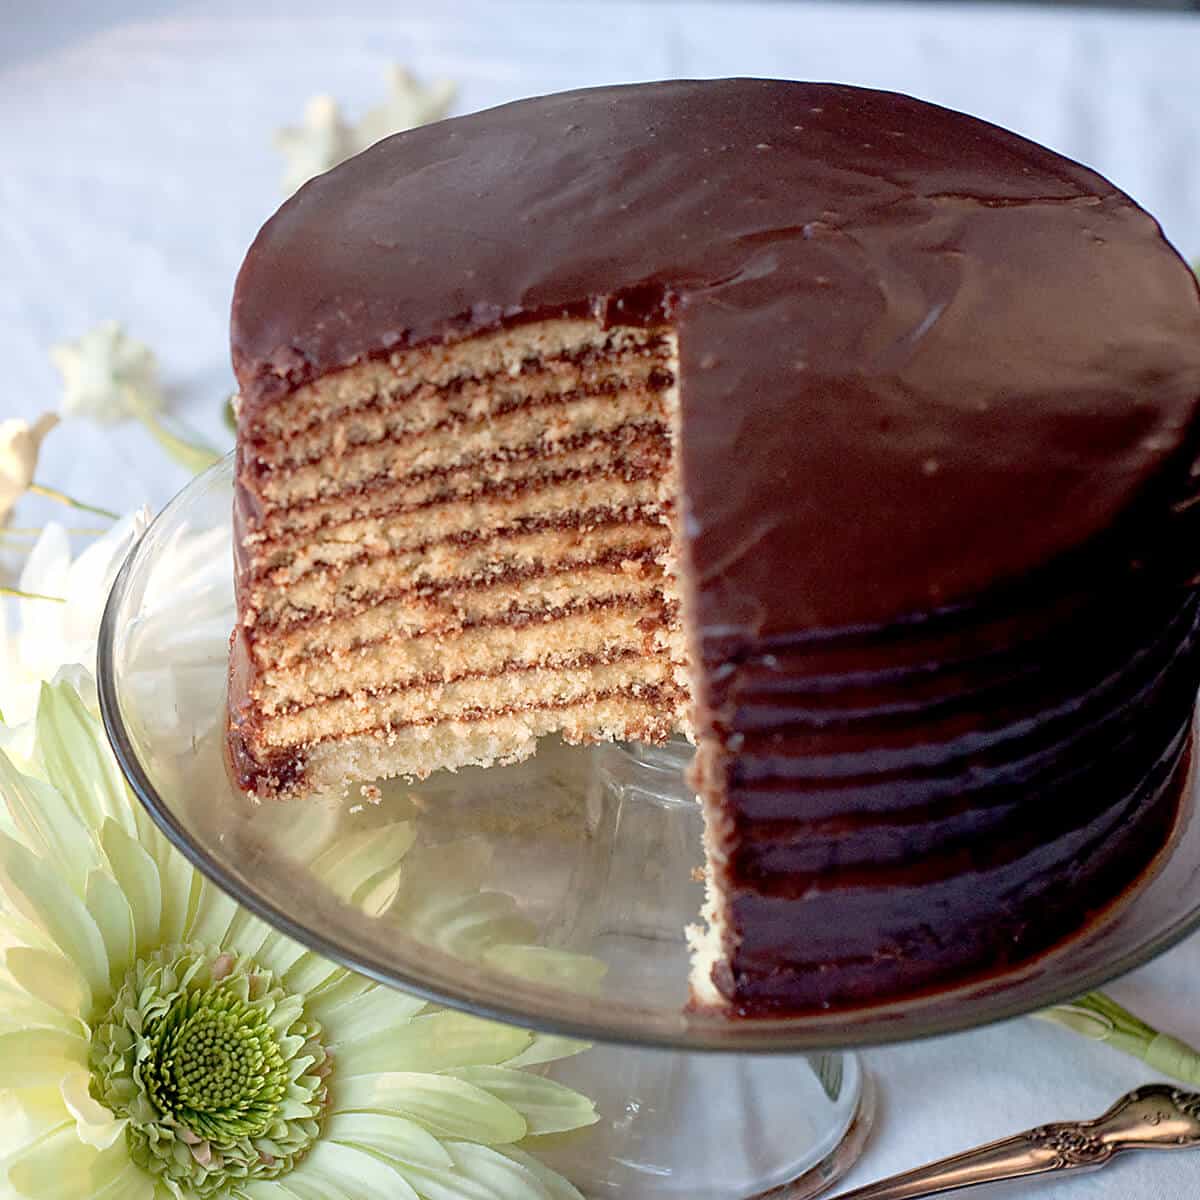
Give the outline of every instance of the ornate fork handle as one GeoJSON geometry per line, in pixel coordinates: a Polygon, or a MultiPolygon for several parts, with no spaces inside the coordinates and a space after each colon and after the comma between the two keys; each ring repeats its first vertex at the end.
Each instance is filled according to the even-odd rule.
{"type": "Polygon", "coordinates": [[[1045,1125],[838,1196],[835,1200],[914,1200],[980,1184],[1062,1171],[1091,1169],[1105,1165],[1123,1150],[1200,1147],[1200,1095],[1158,1084],[1141,1087],[1118,1100],[1103,1116],[1091,1121],[1045,1125]]]}

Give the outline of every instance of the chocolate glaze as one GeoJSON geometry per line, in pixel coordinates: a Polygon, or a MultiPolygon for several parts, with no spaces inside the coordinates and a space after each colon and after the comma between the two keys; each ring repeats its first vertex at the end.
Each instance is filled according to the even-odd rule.
{"type": "MultiPolygon", "coordinates": [[[[240,273],[233,308],[233,357],[243,397],[242,445],[260,436],[258,416],[305,382],[373,356],[542,317],[590,314],[609,324],[670,322],[679,337],[682,594],[697,668],[698,776],[719,820],[733,919],[719,984],[742,1012],[780,1011],[894,995],[1025,954],[1066,931],[1132,880],[1161,846],[1174,815],[1197,676],[1193,579],[1200,557],[1176,510],[1193,495],[1200,395],[1200,301],[1195,280],[1146,213],[1096,173],[996,127],[901,96],[823,84],[731,79],[600,89],[530,100],[398,135],[306,186],[261,230],[240,273]]],[[[237,512],[240,532],[259,519],[244,461],[237,512]]]]}

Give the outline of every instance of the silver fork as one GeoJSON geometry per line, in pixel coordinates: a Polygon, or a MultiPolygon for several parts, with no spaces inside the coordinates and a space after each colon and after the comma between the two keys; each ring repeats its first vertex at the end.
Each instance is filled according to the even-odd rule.
{"type": "Polygon", "coordinates": [[[1200,1147],[1200,1094],[1160,1084],[1150,1084],[1125,1095],[1096,1120],[1047,1124],[838,1196],[832,1200],[915,1200],[981,1184],[1066,1171],[1085,1171],[1105,1166],[1123,1151],[1200,1147]]]}

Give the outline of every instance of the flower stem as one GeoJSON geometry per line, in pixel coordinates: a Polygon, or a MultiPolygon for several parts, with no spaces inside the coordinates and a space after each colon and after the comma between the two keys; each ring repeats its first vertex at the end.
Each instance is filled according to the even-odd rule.
{"type": "Polygon", "coordinates": [[[1156,1070],[1191,1084],[1200,1084],[1200,1051],[1172,1036],[1158,1031],[1104,993],[1094,991],[1069,1004],[1059,1005],[1036,1014],[1041,1018],[1060,1025],[1084,1036],[1107,1043],[1122,1052],[1143,1060],[1156,1070]]]}
{"type": "Polygon", "coordinates": [[[66,603],[65,598],[37,593],[29,592],[0,585],[0,595],[27,600],[37,600],[58,603],[66,603]]]}
{"type": "Polygon", "coordinates": [[[87,511],[114,521],[118,519],[118,514],[106,509],[77,500],[63,492],[43,484],[31,483],[28,488],[29,492],[51,499],[81,511],[87,511]]]}
{"type": "Polygon", "coordinates": [[[143,408],[137,414],[147,429],[167,454],[186,469],[197,474],[211,466],[220,459],[221,455],[190,432],[188,437],[184,437],[168,429],[155,413],[143,408]]]}

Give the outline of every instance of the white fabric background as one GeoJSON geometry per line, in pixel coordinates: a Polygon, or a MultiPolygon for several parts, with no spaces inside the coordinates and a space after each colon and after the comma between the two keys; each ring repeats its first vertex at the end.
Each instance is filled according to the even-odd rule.
{"type": "MultiPolygon", "coordinates": [[[[46,348],[113,317],[157,351],[178,412],[221,446],[231,442],[218,413],[231,382],[227,361],[227,311],[236,268],[255,230],[278,203],[281,163],[270,142],[276,126],[299,122],[305,100],[316,91],[336,95],[352,119],[380,98],[388,62],[461,81],[458,111],[573,86],[666,77],[747,74],[837,80],[902,90],[995,120],[1098,167],[1151,209],[1186,256],[1200,257],[1200,18],[988,7],[776,3],[552,2],[361,0],[246,3],[229,0],[28,3],[0,0],[0,363],[0,416],[31,416],[57,404],[58,384],[46,348]]],[[[1139,1063],[1029,1020],[938,1041],[870,1053],[882,1090],[882,1112],[869,1154],[847,1183],[857,1183],[1045,1121],[1098,1114],[1118,1093],[1151,1077],[1139,1063]]],[[[186,480],[135,426],[103,431],[79,423],[55,431],[43,452],[42,480],[121,511],[143,501],[158,507],[186,480]]],[[[1200,1155],[1135,1158],[1094,1176],[1001,1189],[996,1195],[1084,1200],[1193,1200],[1200,1192],[1200,1155]]],[[[1196,939],[1111,989],[1150,1019],[1200,1043],[1200,942],[1196,939]]]]}

